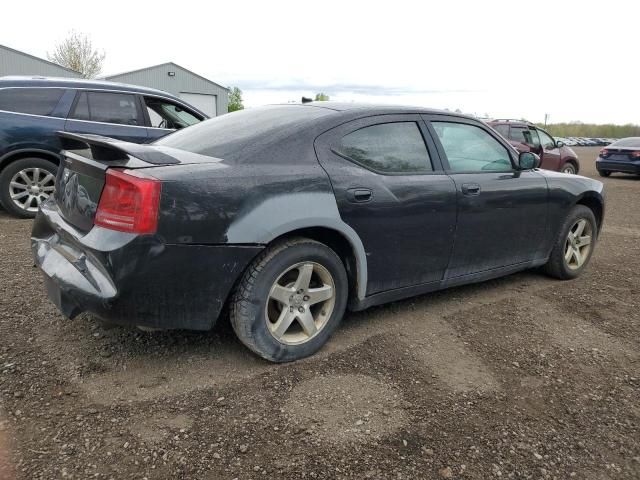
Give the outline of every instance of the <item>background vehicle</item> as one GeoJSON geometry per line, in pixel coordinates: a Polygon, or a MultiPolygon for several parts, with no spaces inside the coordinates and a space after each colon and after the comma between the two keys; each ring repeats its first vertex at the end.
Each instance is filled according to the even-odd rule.
{"type": "Polygon", "coordinates": [[[559,143],[557,142],[562,142],[564,144],[568,146],[575,146],[576,144],[574,141],[568,138],[560,137],[554,137],[554,139],[556,142],[557,145],[559,143]]]}
{"type": "Polygon", "coordinates": [[[630,137],[615,141],[601,150],[596,161],[596,167],[600,175],[607,178],[611,173],[618,172],[635,174],[640,175],[640,137],[630,137]]]}
{"type": "Polygon", "coordinates": [[[323,102],[304,105],[285,105],[257,108],[225,115],[168,136],[150,145],[137,145],[89,135],[64,134],[65,159],[54,196],[42,205],[33,227],[32,246],[35,262],[43,270],[49,298],[70,318],[86,310],[102,318],[152,328],[212,329],[224,305],[229,303],[232,326],[243,343],[266,359],[283,362],[309,356],[325,343],[341,319],[347,305],[356,310],[455,285],[479,281],[542,265],[554,277],[566,279],[578,276],[588,263],[604,214],[601,182],[536,169],[538,158],[530,152],[517,153],[498,133],[475,118],[426,109],[363,106],[323,102]]]}
{"type": "Polygon", "coordinates": [[[579,162],[576,153],[569,147],[561,142],[557,142],[550,134],[531,123],[519,120],[501,119],[497,119],[486,122],[507,139],[520,152],[532,152],[538,155],[541,159],[541,168],[572,174],[577,174],[579,171],[579,162]]]}
{"type": "Polygon", "coordinates": [[[61,146],[56,131],[97,134],[137,143],[147,143],[178,129],[197,123],[207,118],[203,113],[168,93],[146,88],[109,82],[72,79],[60,79],[36,77],[2,77],[0,81],[0,204],[11,214],[21,217],[34,217],[38,207],[53,191],[56,171],[60,160],[59,153],[61,146]]]}

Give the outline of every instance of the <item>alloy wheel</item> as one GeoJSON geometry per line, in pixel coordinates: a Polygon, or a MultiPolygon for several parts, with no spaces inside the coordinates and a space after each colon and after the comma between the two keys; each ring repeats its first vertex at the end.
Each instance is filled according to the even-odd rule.
{"type": "Polygon", "coordinates": [[[569,231],[567,237],[565,244],[565,253],[564,257],[568,268],[572,270],[576,270],[580,269],[588,257],[591,249],[593,234],[593,228],[590,222],[583,218],[575,222],[569,231]]]}
{"type": "Polygon", "coordinates": [[[566,163],[562,170],[562,173],[571,174],[576,174],[576,170],[574,166],[570,163],[566,163]]]}
{"type": "Polygon", "coordinates": [[[290,267],[281,273],[270,289],[269,296],[265,310],[265,318],[268,329],[272,336],[282,344],[293,345],[305,343],[314,337],[325,327],[333,312],[336,301],[335,285],[332,275],[324,266],[314,262],[301,262],[290,267]]]}
{"type": "Polygon", "coordinates": [[[9,186],[9,195],[15,205],[26,211],[33,212],[37,212],[39,206],[43,202],[53,193],[55,186],[55,177],[53,173],[41,168],[34,167],[21,170],[11,178],[9,186]]]}

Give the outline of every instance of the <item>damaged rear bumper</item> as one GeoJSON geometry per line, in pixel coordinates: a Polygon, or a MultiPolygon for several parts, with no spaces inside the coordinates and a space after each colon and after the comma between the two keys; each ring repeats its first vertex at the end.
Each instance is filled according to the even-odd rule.
{"type": "Polygon", "coordinates": [[[79,233],[61,217],[54,206],[45,203],[34,221],[31,243],[35,263],[43,272],[48,296],[65,316],[72,318],[83,312],[89,312],[107,321],[158,328],[208,330],[214,325],[234,283],[252,259],[262,250],[263,246],[164,244],[159,236],[149,235],[141,236],[94,227],[86,234],[79,233]]]}

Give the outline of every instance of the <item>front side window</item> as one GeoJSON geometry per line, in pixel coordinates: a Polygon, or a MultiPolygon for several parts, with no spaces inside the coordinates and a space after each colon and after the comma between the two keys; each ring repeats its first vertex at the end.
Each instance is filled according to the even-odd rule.
{"type": "Polygon", "coordinates": [[[431,161],[423,137],[416,122],[397,122],[374,125],[357,130],[344,136],[335,149],[337,153],[363,166],[382,173],[420,173],[433,171],[431,161]]]}
{"type": "Polygon", "coordinates": [[[0,110],[37,115],[48,116],[52,114],[64,92],[64,89],[58,88],[7,88],[5,89],[0,89],[0,110]]]}
{"type": "Polygon", "coordinates": [[[73,112],[70,118],[100,122],[137,126],[142,124],[139,117],[135,96],[130,94],[105,92],[81,92],[73,112]]]}
{"type": "Polygon", "coordinates": [[[511,158],[508,150],[486,131],[479,127],[467,124],[448,122],[431,122],[446,154],[451,171],[468,172],[501,171],[508,171],[512,169],[511,158]]]}
{"type": "Polygon", "coordinates": [[[539,135],[541,144],[542,145],[544,149],[552,149],[556,146],[555,142],[552,137],[545,132],[541,130],[538,130],[539,135]]]}
{"type": "Polygon", "coordinates": [[[177,105],[163,100],[151,97],[145,97],[145,103],[152,127],[156,128],[175,129],[183,128],[201,122],[203,119],[198,117],[177,105]]]}

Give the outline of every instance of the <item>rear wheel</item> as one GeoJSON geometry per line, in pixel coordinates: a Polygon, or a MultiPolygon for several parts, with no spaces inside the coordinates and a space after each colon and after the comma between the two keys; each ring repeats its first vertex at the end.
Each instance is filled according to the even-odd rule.
{"type": "Polygon", "coordinates": [[[571,211],[564,222],[545,269],[548,274],[558,279],[572,279],[580,275],[589,262],[595,245],[597,234],[597,226],[594,214],[588,207],[581,205],[576,205],[571,211]]]}
{"type": "Polygon", "coordinates": [[[55,163],[41,158],[24,158],[11,163],[4,168],[0,174],[0,202],[7,212],[21,218],[34,218],[41,203],[45,201],[54,191],[57,167],[55,163]]]}
{"type": "Polygon", "coordinates": [[[577,173],[577,169],[575,165],[573,163],[569,162],[567,162],[562,168],[562,173],[572,174],[576,174],[577,173]]]}
{"type": "Polygon", "coordinates": [[[285,362],[304,358],[314,353],[324,345],[341,320],[346,307],[348,291],[347,277],[343,263],[333,250],[323,244],[309,239],[297,238],[278,243],[270,247],[257,258],[244,274],[234,294],[231,304],[231,323],[239,339],[253,351],[265,359],[276,362],[285,362]]]}
{"type": "Polygon", "coordinates": [[[599,170],[598,172],[601,177],[609,177],[611,173],[610,171],[603,170],[599,170]]]}

